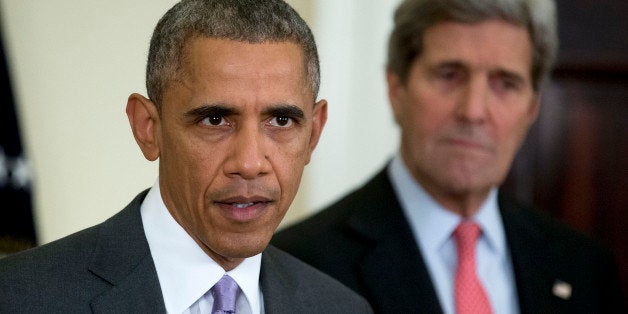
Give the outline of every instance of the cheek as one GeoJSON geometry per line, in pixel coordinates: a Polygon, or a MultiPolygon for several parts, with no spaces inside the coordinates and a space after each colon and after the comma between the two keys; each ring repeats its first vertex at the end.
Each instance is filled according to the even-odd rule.
{"type": "Polygon", "coordinates": [[[272,165],[276,177],[283,192],[295,191],[289,194],[296,193],[303,170],[309,158],[309,141],[304,137],[299,137],[298,140],[273,144],[269,154],[269,159],[272,165]]]}
{"type": "Polygon", "coordinates": [[[178,139],[174,138],[166,142],[168,149],[164,150],[161,162],[167,164],[167,168],[174,173],[175,176],[180,177],[188,177],[192,174],[196,173],[196,170],[201,166],[198,164],[202,163],[202,159],[197,156],[202,156],[200,152],[197,151],[197,147],[186,142],[186,139],[178,139]]]}
{"type": "Polygon", "coordinates": [[[403,116],[401,118],[401,125],[402,131],[407,132],[410,137],[408,140],[413,141],[423,141],[435,136],[440,130],[448,125],[447,120],[448,117],[446,112],[440,107],[431,102],[423,100],[419,100],[408,104],[403,116]]]}
{"type": "Polygon", "coordinates": [[[309,148],[311,129],[310,127],[304,127],[301,129],[294,129],[290,131],[280,132],[274,134],[270,132],[266,142],[267,143],[266,152],[275,158],[283,160],[287,163],[297,163],[307,159],[309,152],[309,148]]]}
{"type": "Polygon", "coordinates": [[[499,120],[498,129],[499,130],[497,135],[502,147],[502,153],[508,155],[509,158],[514,155],[524,140],[530,125],[523,114],[517,116],[509,115],[506,112],[501,115],[502,119],[499,120]]]}
{"type": "Polygon", "coordinates": [[[214,181],[217,175],[222,158],[221,153],[225,151],[223,148],[210,145],[201,141],[194,141],[192,137],[181,137],[179,138],[170,138],[166,141],[168,148],[164,153],[161,161],[164,165],[164,171],[168,171],[171,177],[176,179],[168,182],[175,182],[177,186],[184,187],[189,194],[187,198],[194,198],[189,201],[196,201],[196,198],[200,198],[209,185],[214,181]]]}
{"type": "Polygon", "coordinates": [[[287,212],[297,193],[299,188],[304,165],[295,159],[271,159],[273,169],[274,174],[273,178],[278,186],[280,191],[280,196],[278,210],[276,214],[282,217],[287,212]]]}

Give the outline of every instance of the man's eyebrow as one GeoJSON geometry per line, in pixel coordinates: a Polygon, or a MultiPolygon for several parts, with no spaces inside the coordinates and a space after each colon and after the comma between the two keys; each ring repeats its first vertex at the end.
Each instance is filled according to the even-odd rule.
{"type": "Polygon", "coordinates": [[[445,61],[438,62],[433,64],[431,68],[435,69],[448,68],[467,68],[466,64],[460,61],[454,60],[443,60],[445,61]]]}
{"type": "Polygon", "coordinates": [[[192,109],[186,112],[185,116],[193,119],[204,118],[210,116],[229,116],[233,115],[237,113],[235,109],[229,106],[222,104],[204,104],[200,106],[192,109]]]}
{"type": "MultiPolygon", "coordinates": [[[[436,63],[430,68],[434,71],[440,69],[467,69],[468,65],[463,62],[456,60],[444,60],[444,61],[436,63]]],[[[519,73],[513,70],[508,69],[503,67],[500,67],[490,71],[491,72],[510,79],[521,82],[525,82],[525,77],[519,73]]]]}
{"type": "Polygon", "coordinates": [[[304,119],[305,115],[303,111],[300,107],[294,105],[284,104],[272,106],[264,110],[264,114],[272,116],[283,117],[288,117],[298,119],[304,119]]]}

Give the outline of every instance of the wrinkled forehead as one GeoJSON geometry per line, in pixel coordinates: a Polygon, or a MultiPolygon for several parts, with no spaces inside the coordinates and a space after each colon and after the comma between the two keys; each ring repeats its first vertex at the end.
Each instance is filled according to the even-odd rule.
{"type": "Polygon", "coordinates": [[[421,58],[432,63],[447,62],[455,62],[463,64],[509,69],[530,76],[533,59],[533,49],[529,34],[526,28],[500,20],[489,20],[477,23],[466,23],[449,21],[439,23],[427,29],[423,38],[423,52],[414,59],[421,58]]]}
{"type": "Polygon", "coordinates": [[[231,40],[208,38],[199,38],[189,42],[185,48],[185,58],[178,78],[170,81],[169,87],[166,90],[164,102],[179,102],[173,93],[178,93],[180,97],[191,97],[190,101],[196,103],[217,103],[233,106],[241,104],[254,104],[258,106],[268,104],[293,104],[304,107],[314,101],[310,86],[307,82],[303,61],[303,53],[297,44],[286,42],[251,43],[231,40]]]}
{"type": "Polygon", "coordinates": [[[301,82],[308,91],[312,93],[311,88],[308,83],[306,56],[301,46],[293,41],[275,41],[253,42],[201,36],[196,36],[188,39],[181,49],[179,64],[173,78],[177,81],[189,80],[202,77],[207,78],[211,76],[234,77],[257,77],[261,79],[272,74],[279,78],[283,76],[290,77],[301,82]]]}

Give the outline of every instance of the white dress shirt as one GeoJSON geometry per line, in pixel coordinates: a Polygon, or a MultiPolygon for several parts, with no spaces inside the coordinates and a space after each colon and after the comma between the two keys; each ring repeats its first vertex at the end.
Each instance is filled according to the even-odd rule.
{"type": "MultiPolygon", "coordinates": [[[[391,179],[392,185],[413,233],[429,272],[442,308],[445,313],[455,313],[454,298],[454,281],[457,263],[457,257],[455,241],[451,234],[462,220],[462,217],[446,209],[436,202],[414,179],[398,154],[397,154],[388,169],[388,174],[391,179]]],[[[482,233],[479,239],[476,251],[477,269],[478,276],[486,291],[494,313],[519,313],[517,294],[513,270],[502,221],[499,212],[497,198],[497,189],[493,189],[480,209],[471,219],[481,226],[482,233]]]]}
{"type": "Polygon", "coordinates": [[[226,273],[236,281],[241,290],[236,301],[236,308],[239,314],[254,314],[263,313],[263,301],[262,294],[259,284],[259,278],[261,263],[261,254],[246,259],[239,265],[231,271],[227,272],[204,252],[199,246],[173,218],[164,204],[157,179],[141,206],[141,215],[144,229],[155,265],[165,304],[168,313],[210,313],[213,303],[213,298],[209,290],[226,273]]]}

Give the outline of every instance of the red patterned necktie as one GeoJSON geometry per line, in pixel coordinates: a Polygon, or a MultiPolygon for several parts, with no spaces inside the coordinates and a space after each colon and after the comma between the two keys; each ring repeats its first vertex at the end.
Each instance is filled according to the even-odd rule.
{"type": "Polygon", "coordinates": [[[473,222],[466,221],[459,224],[453,233],[456,243],[458,258],[458,263],[455,278],[455,288],[454,292],[455,300],[455,308],[457,314],[469,314],[492,313],[489,301],[485,291],[476,273],[476,248],[477,240],[481,232],[479,226],[473,222]]]}

